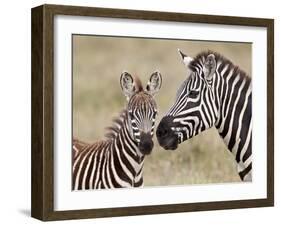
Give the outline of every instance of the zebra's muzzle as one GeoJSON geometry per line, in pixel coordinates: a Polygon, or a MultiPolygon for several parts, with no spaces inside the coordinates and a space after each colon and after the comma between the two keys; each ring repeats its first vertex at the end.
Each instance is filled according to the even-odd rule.
{"type": "Polygon", "coordinates": [[[162,146],[164,149],[169,150],[173,150],[177,149],[178,145],[178,136],[172,129],[172,128],[173,123],[172,122],[173,120],[171,116],[165,116],[161,121],[159,125],[158,126],[156,133],[157,139],[161,147],[162,146]]]}
{"type": "Polygon", "coordinates": [[[139,146],[139,150],[143,155],[147,155],[151,153],[154,145],[152,138],[151,133],[141,133],[140,138],[139,146]]]}

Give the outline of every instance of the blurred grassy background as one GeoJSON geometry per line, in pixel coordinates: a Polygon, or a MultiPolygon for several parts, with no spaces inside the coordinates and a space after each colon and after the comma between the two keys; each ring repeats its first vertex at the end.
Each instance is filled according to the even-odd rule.
{"type": "MultiPolygon", "coordinates": [[[[88,142],[93,142],[104,137],[105,127],[110,126],[112,118],[119,115],[120,111],[126,106],[126,101],[121,91],[119,80],[122,71],[126,70],[132,74],[138,75],[145,85],[152,72],[157,69],[161,72],[163,79],[162,87],[156,97],[159,113],[158,122],[173,103],[177,89],[184,80],[186,72],[177,52],[177,47],[192,57],[204,50],[213,50],[219,52],[239,66],[249,74],[251,74],[251,44],[243,43],[235,43],[192,41],[131,38],[88,36],[73,35],[73,136],[88,142]]],[[[212,128],[182,144],[174,151],[166,151],[159,146],[155,136],[153,153],[145,159],[144,174],[144,180],[145,186],[179,185],[186,184],[219,183],[240,181],[237,174],[236,165],[233,157],[227,149],[217,133],[216,129],[212,128]]]]}

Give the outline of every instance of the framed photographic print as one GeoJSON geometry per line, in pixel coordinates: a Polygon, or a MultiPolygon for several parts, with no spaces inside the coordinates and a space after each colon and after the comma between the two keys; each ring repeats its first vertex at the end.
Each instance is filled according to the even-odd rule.
{"type": "Polygon", "coordinates": [[[270,19],[204,15],[53,5],[43,5],[32,9],[32,216],[45,221],[56,220],[106,217],[255,207],[273,206],[274,200],[274,21],[270,19]]]}

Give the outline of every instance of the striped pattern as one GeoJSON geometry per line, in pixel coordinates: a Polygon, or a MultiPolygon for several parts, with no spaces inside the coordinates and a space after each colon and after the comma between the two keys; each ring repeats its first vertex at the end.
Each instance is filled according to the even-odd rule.
{"type": "MultiPolygon", "coordinates": [[[[154,92],[158,91],[160,82],[153,86],[148,83],[149,89],[144,90],[140,81],[138,78],[134,78],[125,71],[121,76],[120,84],[123,91],[128,100],[127,108],[121,113],[119,118],[115,119],[112,127],[108,127],[109,131],[106,135],[106,139],[90,144],[73,139],[73,169],[72,186],[73,190],[101,189],[106,188],[119,188],[138,187],[143,186],[143,168],[145,155],[150,154],[153,147],[153,143],[152,139],[157,111],[156,103],[153,97],[154,92]]],[[[151,75],[151,81],[158,79],[157,81],[162,81],[159,72],[156,72],[151,75]]]]}
{"type": "Polygon", "coordinates": [[[152,97],[149,94],[143,93],[139,94],[135,94],[137,95],[132,98],[129,103],[130,107],[128,111],[129,112],[129,116],[131,120],[131,125],[133,132],[134,135],[137,142],[140,142],[140,137],[141,133],[138,131],[141,131],[145,133],[150,133],[153,137],[153,133],[155,124],[156,114],[157,116],[156,104],[152,97]]]}
{"type": "Polygon", "coordinates": [[[201,53],[193,60],[189,64],[189,76],[179,89],[176,100],[166,116],[172,116],[174,125],[171,129],[178,135],[179,143],[192,137],[209,128],[215,126],[228,148],[233,154],[238,165],[238,171],[241,179],[247,181],[251,180],[252,164],[252,151],[251,147],[252,139],[252,95],[251,80],[244,72],[234,65],[228,60],[219,54],[210,51],[201,53]],[[209,56],[213,56],[215,62],[209,62],[215,64],[214,71],[210,73],[211,67],[206,67],[206,62],[209,56]]]}
{"type": "Polygon", "coordinates": [[[117,121],[115,119],[115,130],[113,130],[107,135],[109,138],[103,141],[99,141],[92,144],[89,144],[74,140],[73,145],[73,189],[75,190],[96,189],[107,188],[138,187],[143,185],[143,177],[142,179],[144,156],[139,153],[136,141],[131,136],[128,131],[128,116],[125,110],[117,121]]]}

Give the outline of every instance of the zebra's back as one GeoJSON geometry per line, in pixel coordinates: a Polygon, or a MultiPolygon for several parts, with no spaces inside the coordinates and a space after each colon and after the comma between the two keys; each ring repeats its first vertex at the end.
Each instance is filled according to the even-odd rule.
{"type": "Polygon", "coordinates": [[[77,139],[78,138],[74,138],[73,140],[72,147],[73,155],[73,159],[75,159],[78,155],[81,150],[87,145],[89,144],[87,143],[82,141],[77,139]]]}
{"type": "Polygon", "coordinates": [[[74,190],[102,188],[104,187],[100,184],[101,178],[101,171],[100,173],[101,165],[106,161],[108,161],[108,157],[106,154],[108,145],[108,141],[99,141],[92,144],[87,143],[74,138],[73,143],[73,175],[72,182],[74,190]]]}

